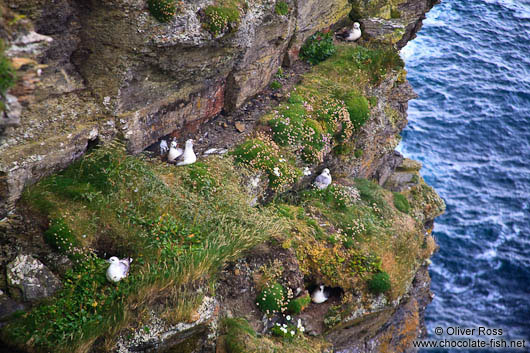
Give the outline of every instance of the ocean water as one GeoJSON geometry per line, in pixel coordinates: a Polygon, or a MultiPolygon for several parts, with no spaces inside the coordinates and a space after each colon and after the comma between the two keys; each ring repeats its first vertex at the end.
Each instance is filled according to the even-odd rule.
{"type": "MultiPolygon", "coordinates": [[[[409,104],[409,125],[404,131],[400,150],[405,156],[423,161],[422,175],[446,201],[448,211],[436,220],[434,234],[441,249],[433,256],[430,270],[435,297],[426,314],[429,338],[457,338],[447,334],[436,336],[435,327],[475,328],[482,327],[503,329],[503,335],[496,338],[508,340],[526,339],[526,350],[491,349],[500,352],[530,352],[530,233],[530,0],[445,0],[429,13],[417,38],[402,50],[410,82],[420,97],[409,104]]],[[[463,352],[467,350],[437,350],[441,352],[463,352]]]]}

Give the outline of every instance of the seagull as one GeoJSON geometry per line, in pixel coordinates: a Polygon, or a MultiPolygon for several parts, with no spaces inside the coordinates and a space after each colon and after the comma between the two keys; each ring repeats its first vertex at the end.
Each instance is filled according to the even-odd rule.
{"type": "Polygon", "coordinates": [[[359,39],[361,37],[362,33],[360,28],[360,24],[357,22],[355,22],[351,30],[350,30],[336,35],[346,41],[355,41],[359,39]]]}
{"type": "Polygon", "coordinates": [[[117,282],[126,277],[128,274],[131,262],[133,261],[132,258],[124,259],[120,259],[114,256],[107,260],[110,264],[107,270],[106,275],[107,279],[112,282],[117,282]]]}
{"type": "Polygon", "coordinates": [[[169,163],[170,162],[174,163],[178,157],[179,157],[183,154],[183,150],[181,148],[177,148],[177,143],[176,141],[172,141],[171,144],[171,148],[169,149],[168,158],[167,158],[169,163]]]}
{"type": "Polygon", "coordinates": [[[314,182],[313,185],[318,189],[322,190],[326,188],[331,184],[332,180],[329,169],[325,168],[320,175],[316,177],[314,182]]]}
{"type": "Polygon", "coordinates": [[[313,302],[319,304],[325,302],[329,297],[328,293],[326,293],[324,289],[324,285],[320,285],[316,290],[315,289],[311,295],[311,298],[313,302]]]}
{"type": "Polygon", "coordinates": [[[197,158],[194,152],[193,147],[193,141],[192,139],[188,139],[185,145],[185,149],[183,155],[183,161],[176,164],[179,166],[192,164],[196,162],[197,158]]]}
{"type": "Polygon", "coordinates": [[[166,140],[162,140],[160,143],[160,155],[163,155],[167,153],[169,149],[168,145],[166,140]]]}

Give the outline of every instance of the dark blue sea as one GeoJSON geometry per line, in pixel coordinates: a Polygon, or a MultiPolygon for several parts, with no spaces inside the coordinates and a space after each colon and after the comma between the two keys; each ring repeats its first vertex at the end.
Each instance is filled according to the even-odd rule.
{"type": "MultiPolygon", "coordinates": [[[[530,225],[530,0],[445,0],[429,13],[417,38],[402,50],[408,72],[408,79],[420,97],[409,104],[409,124],[403,133],[403,139],[399,148],[405,156],[423,161],[422,175],[446,201],[448,211],[436,220],[434,234],[441,249],[433,256],[430,270],[435,298],[427,310],[426,319],[429,338],[464,339],[469,337],[448,334],[448,327],[477,328],[482,327],[502,329],[502,336],[474,336],[488,341],[492,338],[508,340],[526,339],[526,349],[492,349],[488,352],[530,352],[530,225]],[[440,337],[434,333],[437,326],[445,331],[440,337]]],[[[481,352],[487,350],[445,349],[425,352],[481,352]]]]}

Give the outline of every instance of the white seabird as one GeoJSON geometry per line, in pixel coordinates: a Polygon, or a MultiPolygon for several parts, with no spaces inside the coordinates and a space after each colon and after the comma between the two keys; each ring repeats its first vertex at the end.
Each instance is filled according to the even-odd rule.
{"type": "Polygon", "coordinates": [[[315,289],[311,295],[311,298],[313,302],[318,304],[321,303],[326,302],[329,297],[326,292],[325,294],[324,288],[324,285],[320,285],[317,289],[315,289]]]}
{"type": "Polygon", "coordinates": [[[351,30],[349,30],[343,33],[336,35],[347,41],[355,41],[359,39],[362,35],[361,29],[360,28],[360,24],[357,22],[355,22],[352,27],[351,30]]]}
{"type": "Polygon", "coordinates": [[[132,258],[120,259],[114,256],[107,260],[110,264],[107,270],[106,275],[107,279],[112,282],[117,282],[126,277],[128,274],[131,262],[132,262],[132,258]]]}
{"type": "Polygon", "coordinates": [[[325,189],[326,188],[331,184],[332,180],[329,169],[325,168],[320,175],[316,177],[314,182],[313,185],[317,188],[321,190],[325,189]]]}
{"type": "Polygon", "coordinates": [[[194,152],[193,147],[193,141],[192,139],[188,139],[185,145],[185,149],[183,155],[183,161],[176,164],[179,166],[192,164],[196,162],[197,158],[194,152]]]}
{"type": "Polygon", "coordinates": [[[160,149],[160,155],[163,155],[167,153],[169,149],[168,145],[166,140],[162,140],[159,147],[160,149]]]}
{"type": "Polygon", "coordinates": [[[177,158],[181,156],[183,154],[183,150],[181,148],[177,148],[177,143],[176,141],[172,141],[171,143],[171,147],[170,147],[167,160],[169,161],[167,162],[175,162],[177,158]]]}

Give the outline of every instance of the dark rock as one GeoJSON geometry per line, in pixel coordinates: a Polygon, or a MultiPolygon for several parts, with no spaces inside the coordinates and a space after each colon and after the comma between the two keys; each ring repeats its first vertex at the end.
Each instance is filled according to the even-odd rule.
{"type": "Polygon", "coordinates": [[[29,255],[20,255],[16,256],[15,260],[7,265],[7,279],[10,294],[16,298],[20,295],[22,300],[31,302],[40,300],[51,295],[63,286],[60,281],[43,263],[29,255]]]}
{"type": "Polygon", "coordinates": [[[12,299],[0,290],[0,321],[8,317],[12,314],[18,311],[21,311],[27,309],[27,306],[12,299]]]}

